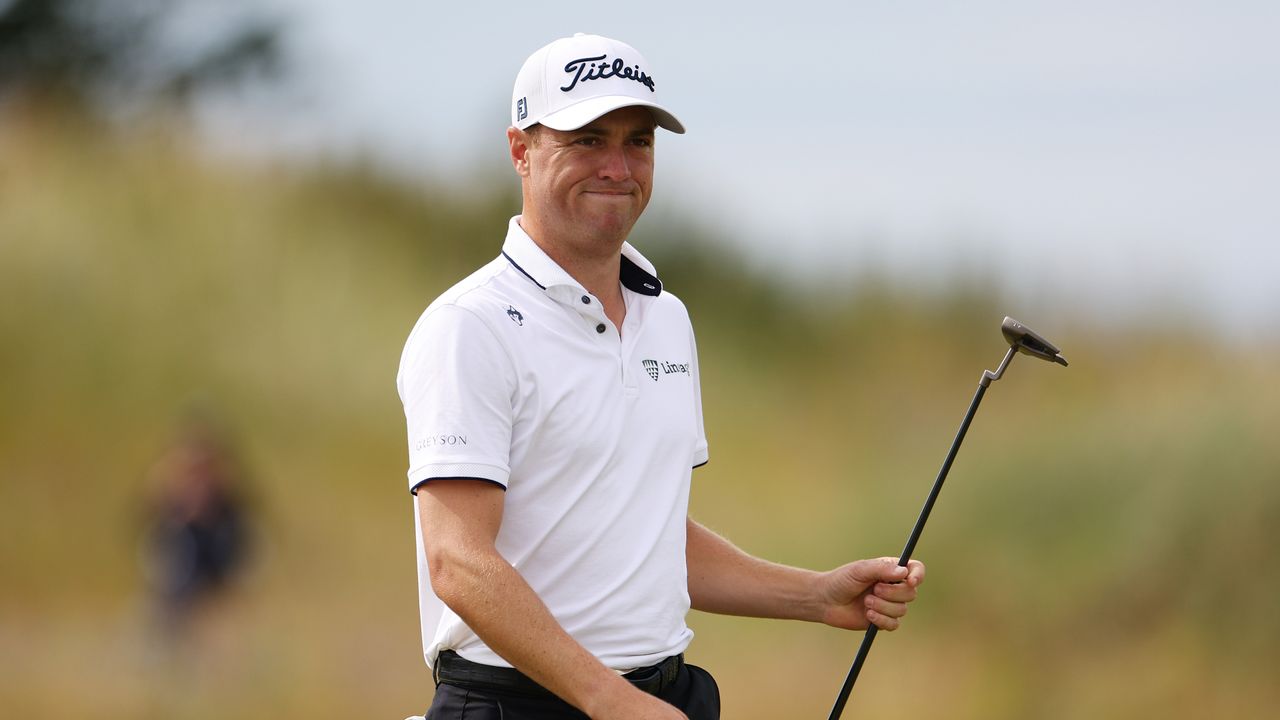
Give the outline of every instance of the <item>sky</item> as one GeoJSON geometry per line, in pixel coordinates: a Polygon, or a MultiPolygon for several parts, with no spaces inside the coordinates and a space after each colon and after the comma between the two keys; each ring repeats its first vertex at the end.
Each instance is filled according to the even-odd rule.
{"type": "Polygon", "coordinates": [[[1280,41],[1280,4],[1270,0],[1077,0],[1066,2],[904,0],[593,3],[552,8],[522,3],[385,0],[262,0],[287,18],[293,71],[287,92],[244,98],[208,110],[209,126],[244,145],[376,160],[409,177],[443,179],[460,187],[515,181],[505,154],[511,84],[522,61],[542,44],[578,31],[620,38],[646,55],[664,102],[690,131],[658,136],[656,183],[649,211],[681,215],[722,234],[758,265],[774,268],[799,282],[880,267],[902,283],[936,283],[965,270],[991,275],[1028,317],[1164,315],[1175,326],[1183,316],[1206,319],[1232,337],[1280,333],[1280,41]]]}

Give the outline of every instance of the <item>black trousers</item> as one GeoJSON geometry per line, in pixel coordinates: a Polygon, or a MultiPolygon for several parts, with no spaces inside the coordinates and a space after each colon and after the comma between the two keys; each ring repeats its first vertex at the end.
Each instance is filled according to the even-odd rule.
{"type": "MultiPolygon", "coordinates": [[[[425,720],[588,720],[587,716],[556,696],[539,696],[513,693],[496,690],[465,688],[442,682],[437,686],[435,696],[425,720]]],[[[706,671],[696,666],[685,664],[681,669],[676,681],[658,693],[659,698],[680,709],[692,720],[720,720],[720,694],[714,678],[706,671]]]]}

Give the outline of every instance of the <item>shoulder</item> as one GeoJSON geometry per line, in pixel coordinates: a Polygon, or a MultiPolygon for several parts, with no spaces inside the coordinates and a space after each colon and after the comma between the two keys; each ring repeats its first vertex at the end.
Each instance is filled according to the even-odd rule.
{"type": "Polygon", "coordinates": [[[442,353],[451,353],[464,348],[471,351],[486,350],[505,353],[502,324],[513,321],[513,295],[519,295],[521,285],[527,283],[522,277],[514,277],[510,264],[500,256],[439,295],[421,314],[407,337],[400,363],[401,371],[418,361],[442,353]]]}
{"type": "Polygon", "coordinates": [[[652,311],[660,315],[665,322],[680,323],[687,325],[692,329],[692,325],[688,309],[682,300],[677,296],[664,288],[658,296],[653,298],[652,311]]]}
{"type": "Polygon", "coordinates": [[[494,320],[507,318],[513,295],[518,293],[521,278],[515,278],[510,263],[500,256],[477,270],[442,293],[430,303],[418,319],[408,337],[407,345],[415,343],[423,336],[428,336],[440,328],[459,328],[474,331],[487,326],[492,329],[495,325],[494,320]]]}
{"type": "Polygon", "coordinates": [[[677,312],[686,316],[688,315],[687,309],[683,301],[676,295],[668,290],[664,287],[662,291],[655,300],[660,306],[670,308],[671,311],[677,312]]]}
{"type": "Polygon", "coordinates": [[[509,292],[511,265],[500,256],[483,266],[442,293],[427,307],[423,314],[423,318],[442,308],[459,308],[473,312],[479,312],[491,306],[509,292]]]}

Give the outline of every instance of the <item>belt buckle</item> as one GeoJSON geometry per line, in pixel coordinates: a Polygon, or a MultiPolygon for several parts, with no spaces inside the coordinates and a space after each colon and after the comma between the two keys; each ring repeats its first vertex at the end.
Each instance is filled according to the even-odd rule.
{"type": "Polygon", "coordinates": [[[675,655],[667,658],[654,665],[628,673],[624,676],[636,687],[650,694],[657,695],[672,684],[677,679],[683,655],[675,655]]]}
{"type": "Polygon", "coordinates": [[[670,657],[662,663],[662,681],[664,688],[674,683],[678,676],[680,668],[683,662],[683,657],[681,653],[677,655],[670,657]]]}

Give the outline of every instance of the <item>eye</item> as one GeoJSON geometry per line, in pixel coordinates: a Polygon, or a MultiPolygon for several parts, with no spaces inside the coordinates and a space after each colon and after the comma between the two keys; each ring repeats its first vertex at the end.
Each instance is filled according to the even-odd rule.
{"type": "Polygon", "coordinates": [[[597,145],[601,142],[599,138],[594,136],[584,136],[575,140],[575,144],[588,147],[592,147],[597,145]]]}
{"type": "Polygon", "coordinates": [[[653,146],[653,137],[642,136],[644,137],[636,137],[632,138],[632,144],[638,147],[648,148],[653,146]]]}

